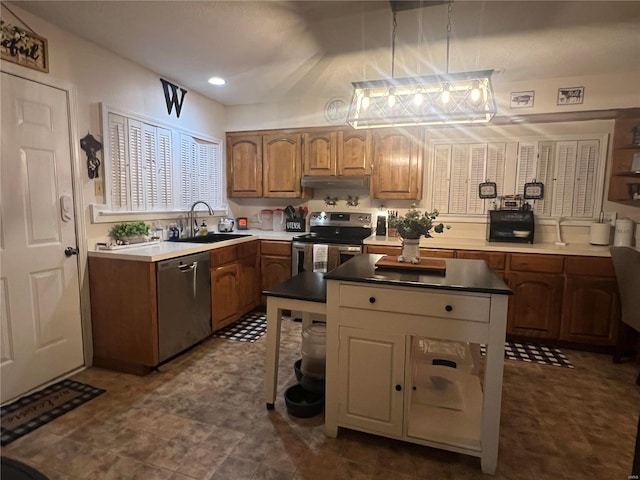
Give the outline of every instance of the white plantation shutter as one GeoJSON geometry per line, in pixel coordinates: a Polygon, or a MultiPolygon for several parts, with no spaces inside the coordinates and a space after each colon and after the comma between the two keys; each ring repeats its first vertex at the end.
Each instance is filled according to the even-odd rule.
{"type": "Polygon", "coordinates": [[[466,213],[468,192],[467,189],[467,183],[469,151],[469,146],[463,144],[459,145],[453,145],[452,150],[450,181],[450,192],[449,213],[457,213],[462,214],[466,213]]]}
{"type": "Polygon", "coordinates": [[[536,180],[544,184],[544,196],[542,200],[535,200],[534,205],[534,213],[540,215],[550,216],[554,184],[553,179],[553,163],[555,142],[540,142],[539,147],[538,169],[537,173],[536,180]]]}
{"type": "Polygon", "coordinates": [[[145,209],[144,174],[143,169],[144,162],[142,148],[142,126],[141,122],[129,119],[128,121],[129,167],[130,202],[129,205],[130,209],[134,211],[145,209]]]}
{"type": "Polygon", "coordinates": [[[468,179],[467,204],[466,213],[471,214],[482,214],[485,210],[484,205],[485,201],[479,198],[479,184],[486,180],[485,170],[486,166],[487,150],[486,144],[472,144],[470,148],[469,170],[468,179]]]}
{"type": "Polygon", "coordinates": [[[488,143],[487,149],[486,180],[496,183],[498,195],[504,193],[504,177],[505,169],[506,147],[506,143],[488,143]]]}
{"type": "Polygon", "coordinates": [[[516,193],[522,195],[524,188],[524,184],[532,181],[536,177],[537,165],[537,143],[533,142],[521,142],[518,146],[518,161],[517,170],[516,193]]]}
{"type": "Polygon", "coordinates": [[[112,210],[127,212],[169,212],[179,210],[188,210],[196,200],[204,200],[218,211],[227,209],[226,201],[225,166],[220,141],[203,136],[196,137],[179,130],[154,124],[153,122],[106,110],[103,117],[104,122],[108,127],[108,141],[105,147],[105,169],[107,180],[107,200],[112,210]]]}
{"type": "Polygon", "coordinates": [[[449,213],[449,187],[450,181],[449,176],[451,156],[451,145],[436,145],[434,153],[433,180],[433,190],[432,207],[442,213],[449,213]]]}
{"type": "Polygon", "coordinates": [[[150,210],[157,209],[159,202],[158,183],[156,163],[157,157],[157,135],[156,128],[147,124],[143,124],[143,165],[144,187],[146,206],[146,210],[150,210]]]}
{"type": "Polygon", "coordinates": [[[158,205],[160,209],[169,209],[174,207],[173,176],[173,167],[172,150],[171,133],[169,130],[157,127],[157,160],[156,160],[158,184],[158,205]]]}
{"type": "Polygon", "coordinates": [[[579,141],[577,145],[577,151],[574,194],[573,203],[572,216],[577,217],[594,217],[594,199],[599,145],[599,141],[594,140],[588,141],[579,141]]]}
{"type": "Polygon", "coordinates": [[[127,155],[126,124],[125,118],[119,115],[109,113],[108,120],[109,162],[105,167],[105,171],[109,171],[108,176],[109,180],[110,206],[113,210],[122,210],[127,208],[128,204],[128,194],[127,155]]]}
{"type": "Polygon", "coordinates": [[[574,179],[576,160],[577,142],[573,141],[563,141],[556,144],[554,185],[553,190],[551,216],[571,216],[572,212],[572,205],[574,194],[574,179]]]}

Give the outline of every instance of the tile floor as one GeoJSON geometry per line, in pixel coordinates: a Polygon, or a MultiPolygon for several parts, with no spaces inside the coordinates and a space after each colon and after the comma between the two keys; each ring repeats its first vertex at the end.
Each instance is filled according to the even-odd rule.
{"type": "Polygon", "coordinates": [[[231,480],[291,480],[374,479],[393,480],[494,478],[499,479],[554,479],[627,480],[630,474],[640,405],[640,388],[634,385],[638,366],[632,363],[613,365],[610,356],[570,351],[564,351],[576,367],[571,369],[506,360],[505,367],[498,471],[494,477],[482,475],[479,459],[343,429],[336,440],[324,437],[322,416],[303,420],[288,416],[282,395],[286,386],[294,382],[293,365],[300,353],[300,323],[283,322],[279,395],[275,410],[266,411],[263,393],[265,337],[252,344],[212,338],[143,378],[99,369],[87,369],[73,378],[106,389],[106,393],[2,449],[2,454],[21,460],[45,473],[50,479],[231,480]]]}

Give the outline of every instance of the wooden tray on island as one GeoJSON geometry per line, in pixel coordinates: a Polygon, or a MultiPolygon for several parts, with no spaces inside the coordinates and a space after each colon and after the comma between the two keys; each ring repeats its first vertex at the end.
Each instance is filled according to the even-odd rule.
{"type": "Polygon", "coordinates": [[[397,260],[398,256],[394,255],[386,255],[376,262],[376,267],[381,268],[404,270],[412,270],[426,272],[444,274],[446,273],[446,262],[444,259],[434,258],[428,258],[420,257],[420,263],[415,264],[408,262],[398,262],[397,260]]]}

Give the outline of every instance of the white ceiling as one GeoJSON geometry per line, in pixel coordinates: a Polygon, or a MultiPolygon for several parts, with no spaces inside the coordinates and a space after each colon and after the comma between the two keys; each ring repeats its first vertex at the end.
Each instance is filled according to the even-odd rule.
{"type": "MultiPolygon", "coordinates": [[[[388,1],[21,1],[14,4],[76,35],[91,41],[135,62],[188,89],[196,91],[225,105],[264,103],[304,97],[349,97],[351,92],[351,82],[389,77],[391,72],[392,12],[388,1]],[[223,76],[230,83],[222,88],[209,85],[206,80],[213,75],[223,76]]],[[[453,3],[449,71],[496,69],[495,83],[507,83],[549,78],[585,76],[604,73],[640,71],[640,1],[457,1],[453,3]]],[[[395,77],[444,73],[446,52],[447,8],[446,4],[398,12],[395,64],[395,77]]]]}

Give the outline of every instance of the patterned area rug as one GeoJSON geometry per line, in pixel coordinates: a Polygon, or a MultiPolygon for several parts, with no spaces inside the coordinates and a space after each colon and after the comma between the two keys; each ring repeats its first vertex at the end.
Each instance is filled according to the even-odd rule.
{"type": "MultiPolygon", "coordinates": [[[[570,368],[575,368],[564,354],[558,348],[554,347],[506,341],[505,344],[505,359],[516,360],[527,362],[570,368]]],[[[486,346],[481,344],[481,354],[485,356],[486,350],[486,346]]]]}
{"type": "Polygon", "coordinates": [[[0,409],[1,443],[2,447],[11,442],[70,411],[105,392],[105,390],[93,387],[89,385],[67,379],[52,385],[30,395],[21,398],[10,404],[4,406],[0,409]]]}
{"type": "Polygon", "coordinates": [[[247,314],[242,317],[237,321],[230,325],[214,333],[213,337],[217,337],[232,340],[252,343],[258,340],[266,331],[266,314],[263,312],[255,311],[247,314]]]}

